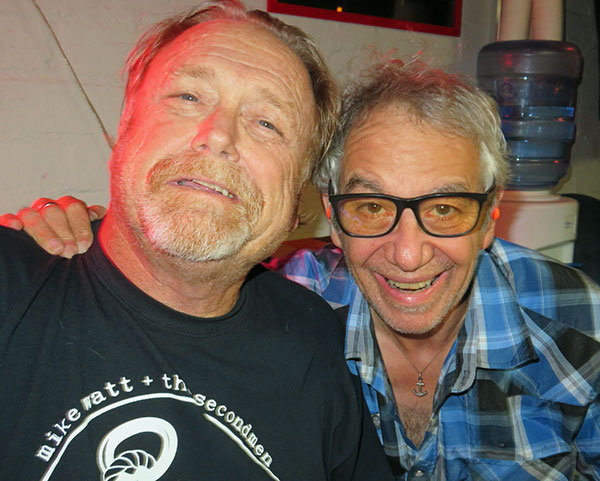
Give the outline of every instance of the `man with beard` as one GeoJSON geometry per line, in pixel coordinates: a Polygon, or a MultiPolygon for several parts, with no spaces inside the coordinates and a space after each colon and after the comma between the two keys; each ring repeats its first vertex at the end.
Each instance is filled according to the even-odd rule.
{"type": "MultiPolygon", "coordinates": [[[[492,237],[499,203],[508,173],[505,144],[496,107],[490,97],[454,76],[414,63],[406,66],[396,61],[379,63],[347,90],[339,127],[328,156],[314,177],[332,226],[331,237],[337,248],[328,245],[319,251],[302,250],[285,259],[273,259],[269,266],[322,295],[346,321],[345,353],[349,369],[361,379],[364,394],[397,479],[457,480],[462,479],[600,479],[600,288],[584,274],[534,252],[492,237]]],[[[87,220],[85,206],[66,199],[66,219],[57,205],[41,211],[26,210],[20,218],[30,221],[29,231],[38,236],[50,227],[42,221],[56,215],[56,232],[87,220]]]]}
{"type": "Polygon", "coordinates": [[[296,223],[299,193],[332,130],[336,109],[335,90],[326,66],[309,39],[300,31],[259,12],[246,12],[236,0],[208,1],[190,13],[161,22],[143,35],[127,61],[128,81],[118,140],[110,160],[111,203],[90,250],[78,258],[57,260],[41,252],[19,232],[1,229],[0,363],[4,390],[1,398],[0,480],[102,479],[319,480],[383,480],[392,478],[355,378],[348,373],[343,359],[343,334],[326,302],[307,290],[255,265],[274,251],[296,223]]]}

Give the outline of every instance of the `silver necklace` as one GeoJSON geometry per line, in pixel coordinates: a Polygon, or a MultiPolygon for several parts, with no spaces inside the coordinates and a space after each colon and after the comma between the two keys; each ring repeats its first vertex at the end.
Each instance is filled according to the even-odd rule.
{"type": "Polygon", "coordinates": [[[444,348],[440,349],[423,369],[419,370],[414,364],[405,352],[396,339],[393,333],[391,333],[393,341],[396,345],[402,354],[409,363],[418,374],[418,378],[416,382],[416,387],[412,391],[415,396],[419,397],[423,397],[427,395],[429,391],[423,390],[425,386],[422,375],[430,366],[444,348]]]}
{"type": "MultiPolygon", "coordinates": [[[[391,336],[392,340],[402,354],[417,373],[418,377],[416,383],[416,387],[412,391],[415,396],[419,397],[423,397],[427,395],[429,391],[423,390],[425,384],[422,375],[426,371],[441,352],[445,350],[446,344],[436,353],[423,369],[419,370],[414,364],[408,356],[396,338],[393,330],[387,326],[386,326],[391,336]]],[[[464,322],[464,315],[462,320],[455,327],[451,338],[454,339],[454,334],[456,334],[464,322]]]]}
{"type": "MultiPolygon", "coordinates": [[[[383,325],[391,337],[393,342],[401,353],[417,373],[418,377],[416,383],[416,387],[412,391],[415,396],[419,397],[423,397],[427,395],[429,391],[423,390],[425,384],[422,375],[426,371],[441,352],[445,350],[447,343],[442,346],[431,359],[423,369],[419,370],[414,364],[404,350],[399,342],[396,338],[394,330],[384,322],[383,325]]],[[[455,339],[455,336],[461,327],[467,314],[465,313],[460,321],[455,326],[450,336],[453,343],[455,339]]]]}

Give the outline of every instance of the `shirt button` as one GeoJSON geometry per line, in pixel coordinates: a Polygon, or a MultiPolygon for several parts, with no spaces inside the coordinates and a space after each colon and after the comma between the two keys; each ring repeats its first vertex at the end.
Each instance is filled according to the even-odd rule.
{"type": "Polygon", "coordinates": [[[414,472],[414,476],[415,478],[419,478],[423,477],[425,473],[421,470],[419,469],[414,472]]]}
{"type": "Polygon", "coordinates": [[[372,414],[372,421],[374,425],[377,430],[381,429],[381,422],[380,415],[378,414],[372,414]]]}

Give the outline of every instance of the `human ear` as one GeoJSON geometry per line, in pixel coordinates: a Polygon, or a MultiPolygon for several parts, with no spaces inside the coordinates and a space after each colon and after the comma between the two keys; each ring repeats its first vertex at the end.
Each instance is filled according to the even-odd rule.
{"type": "Polygon", "coordinates": [[[329,198],[327,194],[321,193],[321,201],[328,221],[330,226],[330,237],[332,241],[336,246],[341,248],[341,242],[336,224],[334,220],[334,214],[333,209],[329,201],[329,198]]]}
{"type": "Polygon", "coordinates": [[[487,215],[490,215],[490,219],[488,219],[487,224],[486,231],[484,235],[483,244],[482,248],[485,249],[489,246],[492,241],[494,237],[496,221],[497,221],[501,214],[500,210],[499,205],[503,196],[504,190],[503,188],[498,188],[496,192],[493,204],[490,207],[487,212],[487,215]]]}

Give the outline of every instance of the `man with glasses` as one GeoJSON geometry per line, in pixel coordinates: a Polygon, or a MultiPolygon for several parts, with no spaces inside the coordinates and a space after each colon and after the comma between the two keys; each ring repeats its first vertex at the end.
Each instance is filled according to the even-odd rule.
{"type": "MultiPolygon", "coordinates": [[[[345,91],[341,121],[330,152],[313,179],[321,191],[334,245],[316,251],[303,249],[284,259],[270,260],[269,266],[320,294],[335,308],[346,326],[346,358],[350,371],[359,376],[374,423],[398,479],[503,479],[600,479],[600,403],[600,290],[586,275],[532,252],[492,237],[508,169],[505,146],[496,107],[487,95],[457,78],[414,62],[405,66],[396,61],[376,64],[366,76],[345,91]]],[[[39,233],[48,228],[35,210],[27,210],[20,217],[29,216],[39,233]]],[[[82,208],[79,203],[66,209],[72,225],[82,208]]],[[[53,205],[42,212],[48,218],[62,213],[53,205]]]]}
{"type": "Polygon", "coordinates": [[[386,452],[399,479],[519,479],[600,479],[600,289],[583,274],[528,250],[492,237],[508,172],[505,144],[495,103],[485,94],[455,77],[416,63],[404,66],[394,61],[375,65],[367,75],[346,90],[340,125],[328,156],[315,176],[331,226],[331,239],[339,249],[301,250],[288,259],[271,261],[271,267],[324,296],[346,322],[346,357],[350,370],[362,379],[363,391],[386,452]]]}

